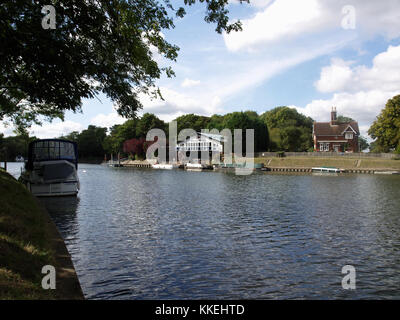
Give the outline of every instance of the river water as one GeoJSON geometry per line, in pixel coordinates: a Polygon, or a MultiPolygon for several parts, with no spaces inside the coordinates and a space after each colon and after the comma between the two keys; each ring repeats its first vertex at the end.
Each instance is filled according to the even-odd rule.
{"type": "MultiPolygon", "coordinates": [[[[56,198],[43,200],[65,241],[74,263],[85,297],[91,299],[319,299],[400,298],[400,176],[354,175],[327,176],[276,174],[258,172],[249,176],[237,176],[231,173],[213,172],[186,172],[182,170],[163,170],[114,168],[98,165],[81,164],[79,168],[81,188],[78,198],[56,198]],[[346,265],[353,265],[356,271],[356,290],[342,289],[342,268],[346,265]]],[[[9,170],[17,176],[19,164],[9,164],[9,170]]]]}

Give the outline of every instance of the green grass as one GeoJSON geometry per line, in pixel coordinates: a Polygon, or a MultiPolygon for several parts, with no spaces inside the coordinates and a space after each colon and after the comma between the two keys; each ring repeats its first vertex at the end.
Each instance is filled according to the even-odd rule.
{"type": "Polygon", "coordinates": [[[41,284],[42,277],[41,270],[43,266],[48,264],[55,265],[54,253],[51,247],[50,234],[48,223],[46,219],[46,214],[32,195],[27,191],[23,185],[18,182],[10,175],[2,170],[0,170],[0,299],[52,299],[56,298],[56,293],[51,290],[46,290],[42,289],[41,284]]]}
{"type": "Polygon", "coordinates": [[[285,158],[271,157],[265,158],[259,157],[261,158],[255,158],[255,163],[263,163],[265,164],[270,163],[266,166],[273,167],[308,168],[319,166],[327,166],[336,167],[344,169],[350,169],[354,168],[363,169],[400,170],[400,161],[392,159],[371,158],[361,159],[361,163],[358,163],[359,158],[327,157],[283,157],[285,158]]]}

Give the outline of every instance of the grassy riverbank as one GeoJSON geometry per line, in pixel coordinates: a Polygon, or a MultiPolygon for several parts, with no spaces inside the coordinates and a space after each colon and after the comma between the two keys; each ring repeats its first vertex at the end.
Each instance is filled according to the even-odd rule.
{"type": "Polygon", "coordinates": [[[61,275],[59,272],[64,266],[58,256],[62,253],[65,259],[65,246],[59,247],[61,240],[54,225],[46,212],[32,195],[26,190],[24,186],[15,180],[11,175],[0,169],[0,299],[44,299],[83,298],[80,286],[76,287],[76,283],[71,286],[68,279],[65,284],[66,277],[63,269],[61,275]],[[44,265],[52,265],[56,267],[57,273],[57,290],[43,290],[41,284],[43,275],[41,271],[44,265]]]}
{"type": "Polygon", "coordinates": [[[308,168],[320,166],[331,166],[343,169],[364,169],[387,170],[400,170],[400,160],[376,158],[355,158],[333,157],[285,157],[281,158],[275,157],[267,157],[265,158],[261,157],[259,158],[255,158],[255,163],[264,163],[267,167],[308,168]]]}

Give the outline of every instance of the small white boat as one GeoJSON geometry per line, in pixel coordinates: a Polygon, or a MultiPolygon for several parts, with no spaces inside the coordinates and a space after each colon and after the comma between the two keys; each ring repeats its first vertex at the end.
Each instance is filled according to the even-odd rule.
{"type": "Polygon", "coordinates": [[[332,167],[313,167],[312,170],[313,173],[340,173],[344,171],[338,168],[332,167]]]}
{"type": "Polygon", "coordinates": [[[24,157],[23,157],[20,155],[18,155],[15,159],[16,162],[24,162],[24,157]]]}
{"type": "MultiPolygon", "coordinates": [[[[208,168],[210,167],[205,164],[203,164],[199,162],[196,162],[194,163],[189,162],[185,164],[185,169],[191,171],[201,171],[208,168]]],[[[211,166],[210,168],[212,168],[211,166]]]]}
{"type": "Polygon", "coordinates": [[[28,160],[22,173],[20,179],[35,196],[76,196],[80,187],[77,171],[78,166],[77,149],[76,143],[67,140],[57,139],[45,139],[32,141],[29,145],[28,160]]]}
{"type": "Polygon", "coordinates": [[[205,167],[200,163],[187,163],[186,166],[186,168],[191,169],[201,169],[205,167]]]}
{"type": "Polygon", "coordinates": [[[153,164],[152,167],[154,169],[164,169],[169,170],[178,168],[178,165],[176,164],[172,164],[165,163],[161,164],[153,164]]]}
{"type": "Polygon", "coordinates": [[[400,173],[400,171],[375,171],[374,174],[389,175],[399,175],[400,173]]]}

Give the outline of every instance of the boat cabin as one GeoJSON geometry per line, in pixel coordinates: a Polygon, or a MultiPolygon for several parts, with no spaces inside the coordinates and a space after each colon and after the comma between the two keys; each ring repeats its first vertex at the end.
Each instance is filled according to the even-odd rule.
{"type": "Polygon", "coordinates": [[[62,139],[42,139],[40,140],[36,140],[30,143],[28,149],[28,156],[27,169],[32,171],[34,162],[39,162],[61,160],[65,160],[73,164],[77,170],[78,166],[78,155],[77,144],[74,142],[62,139]]]}

